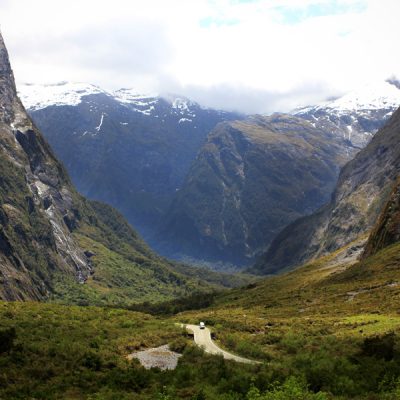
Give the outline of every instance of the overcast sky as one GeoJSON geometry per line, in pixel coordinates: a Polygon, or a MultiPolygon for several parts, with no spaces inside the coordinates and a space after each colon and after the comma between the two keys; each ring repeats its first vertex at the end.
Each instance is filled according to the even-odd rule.
{"type": "Polygon", "coordinates": [[[329,97],[341,94],[371,81],[382,80],[394,75],[400,77],[400,57],[398,51],[400,32],[400,0],[106,0],[0,0],[0,27],[9,50],[17,82],[51,83],[62,81],[90,82],[108,90],[124,87],[134,88],[139,92],[163,93],[168,92],[183,94],[208,106],[258,113],[289,110],[297,106],[311,104],[329,97]]]}

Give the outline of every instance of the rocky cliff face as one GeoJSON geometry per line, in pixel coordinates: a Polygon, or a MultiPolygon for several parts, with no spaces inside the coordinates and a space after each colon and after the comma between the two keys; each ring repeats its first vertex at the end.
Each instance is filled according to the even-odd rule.
{"type": "Polygon", "coordinates": [[[164,241],[164,248],[159,249],[170,256],[179,257],[186,255],[200,260],[215,261],[219,260],[235,264],[248,264],[274,237],[285,225],[303,215],[310,213],[326,201],[335,183],[340,166],[348,159],[345,149],[328,135],[312,126],[308,121],[288,115],[276,114],[270,117],[255,116],[243,121],[227,122],[218,125],[211,133],[191,168],[183,186],[179,191],[166,217],[159,239],[164,241]]]}
{"type": "Polygon", "coordinates": [[[14,79],[4,41],[0,35],[0,155],[1,171],[0,207],[1,278],[0,297],[9,299],[38,298],[46,297],[49,286],[49,274],[55,267],[74,275],[78,281],[85,281],[91,270],[90,262],[72,238],[71,232],[77,219],[78,210],[74,200],[75,193],[62,166],[57,161],[28,116],[17,95],[14,79]]]}
{"type": "Polygon", "coordinates": [[[220,121],[240,118],[239,114],[203,108],[199,105],[185,98],[176,96],[162,97],[154,95],[145,96],[136,94],[133,90],[123,89],[110,93],[92,85],[63,82],[56,85],[23,85],[19,88],[22,99],[35,122],[43,133],[57,155],[64,164],[78,190],[87,197],[106,202],[117,208],[146,238],[151,234],[169,205],[176,192],[181,186],[193,160],[206,139],[207,134],[220,121]]]}
{"type": "Polygon", "coordinates": [[[365,149],[359,152],[355,158],[342,169],[330,203],[311,216],[298,220],[284,229],[275,239],[267,252],[258,262],[253,270],[264,273],[277,272],[283,268],[296,266],[313,258],[333,251],[356,240],[369,232],[376,222],[379,214],[387,200],[393,185],[400,173],[400,108],[393,115],[389,121],[374,137],[365,149]]]}
{"type": "Polygon", "coordinates": [[[376,225],[372,231],[364,250],[363,257],[365,258],[373,255],[384,248],[400,241],[400,180],[398,179],[388,201],[385,206],[380,216],[376,225]]]}

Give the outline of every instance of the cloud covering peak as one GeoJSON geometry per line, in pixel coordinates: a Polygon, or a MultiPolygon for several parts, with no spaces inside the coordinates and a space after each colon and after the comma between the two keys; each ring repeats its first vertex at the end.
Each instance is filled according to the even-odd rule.
{"type": "Polygon", "coordinates": [[[44,83],[64,80],[91,82],[110,91],[127,86],[136,88],[138,92],[168,92],[181,93],[208,106],[250,112],[284,111],[344,93],[372,80],[383,80],[392,75],[400,76],[400,69],[396,51],[400,28],[397,19],[400,9],[400,3],[395,0],[268,0],[146,0],[116,0],[112,2],[101,0],[60,0],[56,2],[49,0],[0,0],[2,20],[1,28],[10,52],[17,80],[44,83]]]}

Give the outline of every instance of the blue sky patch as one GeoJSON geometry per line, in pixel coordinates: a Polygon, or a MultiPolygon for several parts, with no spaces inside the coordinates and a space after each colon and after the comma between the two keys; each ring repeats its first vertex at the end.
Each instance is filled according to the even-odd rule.
{"type": "Polygon", "coordinates": [[[299,23],[307,19],[317,17],[326,16],[341,15],[349,13],[360,13],[366,10],[367,5],[364,1],[354,2],[350,4],[342,1],[333,0],[329,2],[321,2],[312,4],[302,7],[294,7],[296,8],[281,6],[275,7],[274,10],[278,12],[282,23],[291,25],[299,23]]]}

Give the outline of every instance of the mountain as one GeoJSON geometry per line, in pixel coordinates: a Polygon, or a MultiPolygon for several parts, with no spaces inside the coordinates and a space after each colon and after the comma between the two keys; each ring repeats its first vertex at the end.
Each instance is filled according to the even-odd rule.
{"type": "Polygon", "coordinates": [[[19,90],[22,101],[35,122],[51,145],[59,159],[63,162],[79,192],[92,199],[103,201],[117,208],[145,237],[149,237],[158,224],[160,217],[168,207],[175,193],[181,186],[192,162],[210,130],[221,121],[241,118],[240,114],[204,108],[184,97],[174,96],[141,95],[130,89],[122,89],[110,93],[90,84],[62,82],[54,85],[20,85],[19,90]]]}
{"type": "MultiPolygon", "coordinates": [[[[159,232],[159,240],[154,242],[160,252],[176,258],[187,257],[214,262],[221,261],[237,264],[249,264],[262,250],[266,248],[285,225],[299,217],[309,214],[330,199],[329,190],[333,190],[333,183],[341,166],[352,158],[367,144],[378,129],[383,126],[400,103],[400,92],[398,82],[394,80],[372,84],[320,105],[294,110],[293,117],[276,114],[269,119],[267,131],[291,132],[293,139],[297,135],[304,139],[302,119],[307,121],[309,130],[314,128],[321,141],[310,142],[310,146],[325,146],[314,151],[324,153],[319,160],[312,160],[314,167],[327,161],[321,170],[321,175],[328,174],[316,180],[307,178],[307,170],[311,152],[300,146],[296,155],[281,141],[275,141],[273,150],[270,145],[259,146],[259,158],[243,156],[245,147],[227,133],[234,123],[228,123],[224,128],[218,127],[210,134],[197,159],[193,163],[184,185],[177,194],[159,232]],[[246,164],[246,168],[257,172],[250,177],[244,173],[245,183],[240,168],[240,163],[246,164]],[[313,185],[315,190],[310,201],[310,195],[313,185]],[[228,153],[233,161],[225,161],[228,153]],[[283,120],[287,127],[282,130],[283,120]],[[326,146],[332,147],[327,154],[326,146]],[[301,160],[301,150],[305,160],[301,160]],[[277,158],[275,152],[281,152],[277,158]]],[[[245,131],[261,128],[260,118],[253,116],[254,128],[247,121],[245,131]]]]}
{"type": "MultiPolygon", "coordinates": [[[[372,85],[322,105],[295,110],[293,115],[284,117],[294,139],[297,128],[301,137],[305,119],[308,130],[318,132],[320,140],[309,146],[326,146],[315,151],[323,159],[311,161],[315,166],[324,163],[321,174],[325,177],[313,178],[305,184],[306,194],[302,194],[302,186],[307,179],[306,162],[301,160],[301,146],[284,154],[287,149],[283,139],[276,142],[273,151],[279,155],[268,156],[269,146],[253,140],[249,157],[245,156],[243,144],[225,134],[209,133],[219,122],[243,120],[243,115],[204,108],[180,96],[141,95],[130,89],[120,89],[112,94],[93,85],[63,82],[55,85],[23,85],[19,88],[22,99],[35,122],[43,132],[57,155],[63,162],[80,192],[90,198],[107,202],[118,209],[160,253],[171,257],[248,265],[265,249],[284,226],[302,216],[309,214],[328,200],[340,167],[354,156],[370,139],[378,127],[382,126],[400,102],[399,90],[394,81],[372,85]],[[222,165],[227,154],[238,160],[231,163],[244,163],[252,171],[243,183],[234,166],[222,165]],[[299,164],[287,167],[294,157],[299,164]],[[295,180],[288,177],[296,169],[295,180]],[[311,185],[317,185],[312,194],[311,185]]],[[[269,121],[267,130],[282,130],[283,123],[269,121]]],[[[263,123],[254,122],[254,130],[261,130],[263,123]]],[[[245,123],[244,131],[253,130],[252,123],[245,123]]],[[[305,159],[312,154],[310,147],[305,153],[305,159]]]]}
{"type": "Polygon", "coordinates": [[[400,105],[400,86],[398,81],[396,79],[372,83],[348,93],[343,96],[320,105],[301,108],[294,111],[293,114],[299,117],[306,119],[316,127],[330,132],[334,135],[347,141],[350,147],[350,152],[354,148],[363,148],[370,141],[372,137],[384,124],[392,114],[400,105]]]}
{"type": "Polygon", "coordinates": [[[397,179],[392,192],[380,216],[376,225],[372,231],[364,250],[363,257],[364,258],[374,255],[379,251],[387,247],[400,241],[400,179],[397,179]]]}
{"type": "Polygon", "coordinates": [[[178,191],[157,238],[165,246],[156,248],[163,253],[173,257],[188,257],[211,262],[222,261],[239,265],[249,264],[259,252],[263,251],[284,226],[303,215],[309,214],[328,200],[336,181],[340,166],[348,160],[346,149],[332,135],[314,127],[306,120],[286,114],[275,114],[269,117],[254,116],[242,121],[222,122],[211,133],[190,169],[183,187],[178,191]]]}
{"type": "Polygon", "coordinates": [[[388,199],[393,186],[400,172],[400,109],[398,109],[384,127],[376,134],[368,145],[351,161],[342,169],[330,202],[312,215],[298,220],[284,229],[275,239],[266,253],[262,256],[253,269],[254,272],[267,273],[277,272],[285,268],[299,265],[314,258],[334,251],[354,241],[359,241],[353,250],[362,249],[365,238],[376,222],[380,212],[388,199]]]}
{"type": "MultiPolygon", "coordinates": [[[[0,35],[0,261],[0,299],[11,300],[53,300],[87,304],[125,304],[160,298],[168,298],[212,288],[207,282],[197,277],[204,272],[191,269],[186,270],[155,255],[116,210],[101,203],[88,201],[75,190],[63,166],[57,161],[50,148],[26,112],[17,95],[14,79],[4,41],[0,35]]],[[[221,280],[221,276],[214,275],[211,279],[221,280]]]]}

